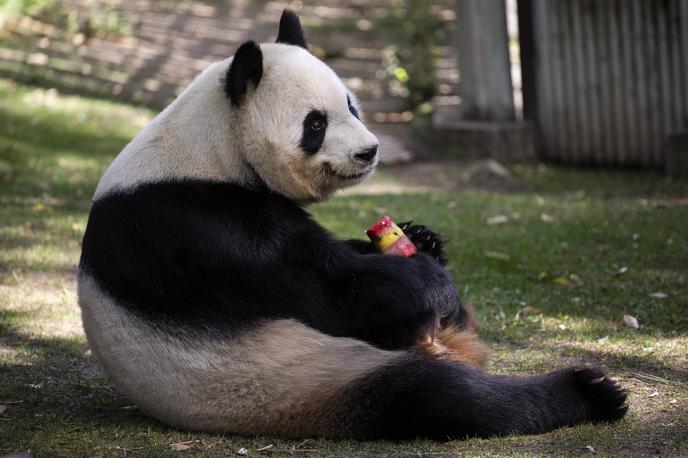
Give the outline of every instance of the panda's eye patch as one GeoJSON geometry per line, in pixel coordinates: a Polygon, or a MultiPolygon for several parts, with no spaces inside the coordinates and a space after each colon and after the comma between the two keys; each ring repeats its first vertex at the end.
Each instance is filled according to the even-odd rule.
{"type": "Polygon", "coordinates": [[[302,136],[300,146],[307,154],[315,154],[320,148],[323,142],[328,123],[327,116],[322,112],[312,109],[304,119],[302,136]]]}
{"type": "Polygon", "coordinates": [[[359,114],[356,108],[352,104],[350,96],[347,93],[347,100],[348,108],[351,114],[358,119],[359,119],[359,114]]]}

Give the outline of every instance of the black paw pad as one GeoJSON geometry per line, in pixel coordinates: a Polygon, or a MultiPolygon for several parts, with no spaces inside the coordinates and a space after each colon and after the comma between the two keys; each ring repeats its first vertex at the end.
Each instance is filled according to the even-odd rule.
{"type": "Polygon", "coordinates": [[[411,221],[399,223],[399,226],[414,244],[419,251],[430,255],[443,265],[447,262],[445,254],[443,249],[447,239],[432,231],[423,225],[413,225],[411,221]]]}
{"type": "Polygon", "coordinates": [[[591,420],[597,422],[606,421],[610,422],[617,421],[624,417],[628,410],[628,405],[626,402],[628,393],[622,386],[605,375],[599,368],[589,367],[584,367],[574,368],[573,372],[578,390],[581,392],[588,402],[591,409],[591,420]]]}

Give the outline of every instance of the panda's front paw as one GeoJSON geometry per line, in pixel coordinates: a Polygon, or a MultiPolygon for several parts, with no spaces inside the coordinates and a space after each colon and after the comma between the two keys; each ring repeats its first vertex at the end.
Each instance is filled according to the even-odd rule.
{"type": "Polygon", "coordinates": [[[594,422],[606,421],[611,422],[619,420],[624,417],[628,410],[628,405],[626,402],[628,392],[621,385],[611,379],[603,372],[597,368],[588,366],[572,368],[576,386],[579,391],[584,397],[589,405],[591,420],[594,422]]]}
{"type": "Polygon", "coordinates": [[[399,226],[405,234],[414,244],[419,251],[428,254],[437,260],[441,265],[446,265],[447,260],[444,251],[444,245],[448,240],[440,235],[432,231],[426,225],[413,225],[412,221],[399,223],[399,226]]]}

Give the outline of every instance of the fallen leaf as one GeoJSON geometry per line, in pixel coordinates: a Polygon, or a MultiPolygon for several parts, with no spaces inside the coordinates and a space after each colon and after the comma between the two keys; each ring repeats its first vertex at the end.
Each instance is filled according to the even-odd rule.
{"type": "Polygon", "coordinates": [[[540,272],[538,276],[538,280],[542,281],[548,277],[548,274],[545,272],[540,272]]]}
{"type": "Polygon", "coordinates": [[[677,404],[678,402],[678,400],[676,399],[672,399],[668,402],[671,404],[677,404]]]}
{"type": "Polygon", "coordinates": [[[499,214],[501,215],[497,215],[487,218],[486,223],[489,225],[496,225],[503,224],[508,222],[509,218],[505,215],[499,214]]]}
{"type": "Polygon", "coordinates": [[[527,306],[522,308],[518,311],[518,314],[525,316],[538,313],[540,312],[540,311],[537,307],[527,306]]]}
{"type": "Polygon", "coordinates": [[[654,391],[647,396],[648,398],[652,398],[658,396],[659,394],[660,393],[656,390],[654,391]]]}
{"type": "Polygon", "coordinates": [[[4,413],[6,411],[7,407],[6,405],[0,405],[0,414],[4,413]]]}
{"type": "Polygon", "coordinates": [[[43,202],[37,202],[32,208],[33,211],[36,212],[40,212],[46,209],[45,204],[41,203],[43,202]]]}
{"type": "Polygon", "coordinates": [[[661,292],[650,293],[650,297],[657,299],[664,299],[668,297],[669,296],[665,293],[661,292]]]}
{"type": "Polygon", "coordinates": [[[308,443],[312,441],[312,439],[306,439],[301,442],[301,443],[296,446],[296,448],[301,448],[305,446],[308,443]]]}
{"type": "Polygon", "coordinates": [[[554,284],[555,283],[561,285],[568,285],[571,283],[567,277],[563,276],[560,276],[556,277],[552,280],[554,284]]]}
{"type": "Polygon", "coordinates": [[[624,266],[620,268],[612,275],[617,276],[619,276],[627,272],[628,270],[629,269],[625,266],[624,266]]]}
{"type": "Polygon", "coordinates": [[[504,261],[508,261],[510,259],[510,255],[500,252],[486,250],[485,252],[484,250],[484,255],[489,258],[496,259],[504,261]]]}
{"type": "Polygon", "coordinates": [[[629,327],[635,329],[639,329],[639,323],[637,319],[633,316],[629,315],[624,315],[623,318],[623,322],[624,326],[629,327]]]}
{"type": "Polygon", "coordinates": [[[196,441],[197,440],[190,440],[192,441],[187,441],[170,444],[170,447],[174,450],[181,451],[190,449],[196,441]]]}
{"type": "Polygon", "coordinates": [[[540,218],[543,222],[548,223],[552,223],[555,221],[553,217],[545,213],[541,213],[540,218]]]}

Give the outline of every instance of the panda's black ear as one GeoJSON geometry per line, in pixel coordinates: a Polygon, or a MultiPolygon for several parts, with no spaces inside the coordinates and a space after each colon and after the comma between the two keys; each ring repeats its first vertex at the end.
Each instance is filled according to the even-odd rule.
{"type": "Polygon", "coordinates": [[[280,21],[279,30],[276,42],[281,43],[299,46],[305,49],[309,49],[305,39],[304,32],[298,17],[294,12],[288,9],[285,9],[282,14],[280,21]]]}
{"type": "Polygon", "coordinates": [[[261,50],[258,44],[253,41],[249,41],[242,44],[236,52],[227,73],[225,80],[225,91],[227,96],[235,106],[240,106],[244,96],[247,92],[249,81],[253,84],[254,89],[258,86],[263,74],[263,58],[261,50]]]}

